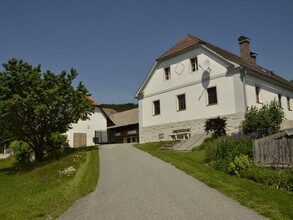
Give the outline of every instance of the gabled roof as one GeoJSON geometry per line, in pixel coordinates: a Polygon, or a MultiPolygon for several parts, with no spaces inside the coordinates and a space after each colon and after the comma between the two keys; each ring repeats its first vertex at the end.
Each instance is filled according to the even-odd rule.
{"type": "Polygon", "coordinates": [[[94,100],[91,96],[86,96],[87,99],[91,102],[93,106],[99,106],[100,104],[94,100]]]}
{"type": "Polygon", "coordinates": [[[129,110],[125,111],[110,115],[110,118],[115,125],[110,127],[111,128],[115,127],[119,127],[128,125],[137,124],[139,123],[138,108],[136,108],[129,110]]]}
{"type": "Polygon", "coordinates": [[[191,35],[188,35],[179,42],[167,51],[160,56],[157,60],[159,60],[167,57],[171,55],[177,54],[177,53],[194,46],[200,43],[202,41],[197,38],[196,38],[191,35]]]}
{"type": "Polygon", "coordinates": [[[109,108],[102,108],[102,109],[109,118],[110,116],[110,115],[118,113],[116,110],[109,108]]]}
{"type": "Polygon", "coordinates": [[[290,82],[274,73],[274,72],[268,70],[258,65],[244,60],[240,57],[223,49],[200,39],[189,34],[180,41],[174,46],[161,55],[157,60],[158,61],[164,60],[171,57],[191,49],[198,46],[202,45],[213,51],[226,59],[238,64],[251,70],[265,77],[267,77],[277,81],[290,87],[293,89],[293,83],[290,82]]]}

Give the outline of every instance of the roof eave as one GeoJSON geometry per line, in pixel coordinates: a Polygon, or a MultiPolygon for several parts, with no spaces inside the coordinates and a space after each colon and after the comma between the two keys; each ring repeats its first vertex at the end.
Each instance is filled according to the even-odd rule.
{"type": "Polygon", "coordinates": [[[149,81],[152,75],[155,71],[154,71],[157,66],[158,66],[158,62],[155,62],[152,67],[148,74],[141,85],[136,93],[135,98],[139,99],[139,98],[143,97],[143,91],[145,87],[149,81]]]}

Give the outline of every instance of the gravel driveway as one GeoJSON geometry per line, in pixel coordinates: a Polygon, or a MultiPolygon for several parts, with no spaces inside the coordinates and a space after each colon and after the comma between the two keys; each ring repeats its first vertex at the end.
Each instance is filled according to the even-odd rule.
{"type": "Polygon", "coordinates": [[[74,205],[59,218],[61,220],[71,220],[75,219],[88,220],[139,220],[144,219],[157,220],[212,219],[246,219],[264,219],[251,210],[243,206],[222,194],[198,181],[172,166],[146,153],[135,148],[130,144],[118,144],[116,145],[104,145],[100,147],[100,176],[98,185],[95,191],[89,195],[75,202],[74,205]]]}

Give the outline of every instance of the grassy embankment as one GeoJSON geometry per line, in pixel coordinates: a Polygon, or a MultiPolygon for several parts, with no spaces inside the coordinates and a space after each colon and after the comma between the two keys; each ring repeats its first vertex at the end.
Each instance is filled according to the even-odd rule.
{"type": "Polygon", "coordinates": [[[249,180],[226,174],[216,170],[208,166],[203,162],[205,151],[205,143],[200,147],[191,152],[183,152],[163,151],[159,149],[165,142],[159,142],[157,143],[152,143],[135,145],[137,148],[147,152],[154,156],[159,158],[173,165],[179,169],[201,181],[211,187],[216,189],[237,201],[243,205],[253,209],[262,215],[272,219],[293,219],[293,194],[289,192],[280,190],[253,182],[249,180]]]}
{"type": "Polygon", "coordinates": [[[11,219],[54,219],[67,210],[74,201],[83,196],[86,195],[95,189],[97,183],[99,172],[99,159],[97,146],[88,148],[73,149],[68,155],[65,155],[57,160],[33,166],[16,166],[13,157],[4,160],[0,160],[0,219],[10,220],[11,219]]]}

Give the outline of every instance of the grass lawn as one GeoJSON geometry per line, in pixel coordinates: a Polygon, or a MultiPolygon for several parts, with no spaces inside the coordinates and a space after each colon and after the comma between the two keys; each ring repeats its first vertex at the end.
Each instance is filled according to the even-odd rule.
{"type": "Polygon", "coordinates": [[[158,148],[164,144],[164,142],[159,142],[157,143],[139,144],[135,145],[137,148],[147,152],[154,156],[159,158],[173,165],[179,169],[196,178],[211,187],[216,189],[237,201],[243,205],[253,209],[262,215],[272,219],[293,219],[293,194],[285,191],[278,190],[274,188],[266,186],[244,179],[226,174],[218,171],[206,165],[203,161],[205,150],[204,146],[196,149],[191,152],[183,152],[163,151],[158,148]]]}
{"type": "Polygon", "coordinates": [[[74,201],[94,190],[97,183],[99,172],[99,159],[97,146],[86,148],[74,149],[71,153],[53,162],[45,164],[29,169],[20,168],[15,166],[12,157],[4,160],[0,160],[0,219],[10,220],[11,219],[23,220],[42,219],[54,219],[68,209],[74,201]]]}

